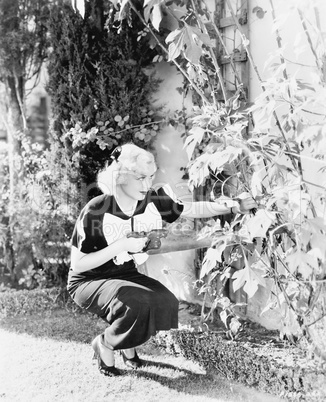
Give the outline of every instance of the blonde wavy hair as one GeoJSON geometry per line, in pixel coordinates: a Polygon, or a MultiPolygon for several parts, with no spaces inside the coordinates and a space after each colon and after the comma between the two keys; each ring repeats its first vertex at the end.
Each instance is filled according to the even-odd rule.
{"type": "Polygon", "coordinates": [[[99,171],[97,178],[97,184],[103,194],[114,195],[116,186],[126,182],[126,175],[137,171],[140,167],[155,163],[155,159],[152,153],[133,144],[126,144],[121,146],[121,154],[117,158],[112,161],[112,163],[108,162],[103,170],[99,171]]]}

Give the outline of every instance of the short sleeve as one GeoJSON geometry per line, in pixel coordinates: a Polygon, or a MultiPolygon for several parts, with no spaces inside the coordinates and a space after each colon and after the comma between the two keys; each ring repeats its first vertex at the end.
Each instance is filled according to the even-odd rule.
{"type": "Polygon", "coordinates": [[[107,246],[107,243],[103,234],[102,224],[103,220],[103,215],[95,212],[91,210],[86,206],[81,212],[76,222],[71,240],[71,244],[77,248],[84,253],[89,253],[100,250],[107,246]]]}
{"type": "Polygon", "coordinates": [[[185,206],[171,194],[167,194],[167,193],[163,188],[159,188],[157,191],[153,191],[152,196],[152,201],[156,207],[160,214],[163,220],[169,223],[174,222],[181,214],[185,206]]]}

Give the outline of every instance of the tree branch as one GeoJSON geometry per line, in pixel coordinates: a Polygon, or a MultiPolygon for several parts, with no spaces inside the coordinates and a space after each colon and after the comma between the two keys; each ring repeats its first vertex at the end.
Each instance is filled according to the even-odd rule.
{"type": "MultiPolygon", "coordinates": [[[[226,88],[225,90],[224,80],[222,76],[220,68],[217,62],[216,57],[211,47],[209,47],[209,52],[214,65],[215,69],[222,92],[225,103],[227,101],[226,88]]],[[[194,0],[191,0],[194,16],[195,14],[198,23],[203,32],[207,34],[207,30],[205,25],[202,21],[202,20],[198,14],[194,0]]]]}
{"type": "MultiPolygon", "coordinates": [[[[155,34],[153,30],[150,25],[145,21],[143,17],[136,8],[132,2],[132,0],[128,0],[129,4],[132,9],[136,14],[145,27],[147,28],[152,35],[159,46],[164,52],[164,53],[168,55],[168,51],[162,44],[155,34]]],[[[202,99],[206,104],[210,104],[209,100],[207,98],[204,93],[195,83],[189,76],[179,63],[175,60],[171,60],[175,64],[178,69],[184,76],[189,82],[195,91],[199,94],[202,99]]]]}

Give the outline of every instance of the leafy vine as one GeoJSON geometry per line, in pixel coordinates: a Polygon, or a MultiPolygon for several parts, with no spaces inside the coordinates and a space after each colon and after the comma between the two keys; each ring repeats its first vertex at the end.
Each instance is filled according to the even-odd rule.
{"type": "MultiPolygon", "coordinates": [[[[131,0],[125,1],[109,1],[117,19],[121,21],[132,13],[137,15],[146,28],[146,35],[141,35],[141,40],[149,39],[151,44],[156,43],[166,60],[175,64],[188,81],[200,100],[191,117],[192,127],[184,143],[189,157],[189,183],[192,189],[211,180],[218,182],[219,175],[227,173],[226,178],[219,182],[220,198],[225,203],[237,201],[244,192],[251,194],[260,205],[254,214],[236,217],[221,228],[219,224],[205,225],[202,236],[211,236],[214,240],[203,261],[200,276],[203,281],[206,277],[205,291],[215,295],[212,310],[222,306],[221,318],[226,323],[232,307],[221,294],[214,293],[213,280],[218,275],[232,280],[234,290],[243,288],[249,298],[254,296],[259,287],[265,287],[268,280],[272,282],[269,301],[263,309],[277,308],[283,321],[282,335],[292,340],[303,338],[309,341],[314,351],[326,359],[326,354],[315,335],[314,326],[325,320],[326,249],[324,212],[320,212],[316,204],[325,205],[325,191],[322,185],[317,198],[313,199],[309,183],[305,177],[301,161],[308,159],[321,164],[321,172],[325,170],[325,128],[326,109],[325,73],[326,51],[323,32],[318,21],[318,2],[311,4],[300,0],[294,3],[285,16],[289,18],[298,15],[311,53],[311,81],[304,81],[287,73],[288,62],[282,46],[281,29],[287,18],[279,20],[272,0],[270,6],[275,26],[274,30],[280,58],[271,77],[263,81],[250,50],[249,41],[242,30],[230,0],[225,1],[241,39],[250,64],[261,84],[262,92],[250,105],[243,91],[243,85],[237,75],[237,91],[228,97],[214,53],[214,40],[224,41],[205,1],[180,1],[146,0],[141,7],[131,0]],[[309,21],[310,16],[316,20],[315,24],[309,21]]],[[[264,11],[256,7],[254,11],[260,19],[264,17],[264,11]]],[[[238,322],[232,321],[233,334],[238,330],[238,322]]],[[[212,199],[216,198],[213,184],[212,199]]]]}

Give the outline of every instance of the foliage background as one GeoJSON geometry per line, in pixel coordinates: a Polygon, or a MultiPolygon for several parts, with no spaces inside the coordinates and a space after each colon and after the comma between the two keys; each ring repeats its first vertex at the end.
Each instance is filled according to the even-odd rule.
{"type": "MultiPolygon", "coordinates": [[[[144,46],[137,38],[140,28],[136,21],[132,27],[126,24],[120,34],[114,26],[109,30],[105,23],[108,11],[102,2],[87,3],[86,19],[75,13],[70,5],[60,1],[52,3],[45,25],[48,34],[47,61],[48,79],[47,90],[51,98],[51,118],[49,134],[49,147],[45,150],[31,142],[28,129],[21,131],[18,136],[21,147],[15,157],[16,161],[22,168],[16,194],[11,194],[9,160],[3,159],[3,194],[1,206],[4,216],[8,217],[17,234],[14,240],[17,258],[27,259],[22,270],[13,267],[12,282],[28,288],[58,284],[65,286],[69,264],[69,241],[75,220],[80,209],[88,200],[99,193],[96,183],[96,172],[104,166],[114,146],[131,141],[143,147],[150,147],[159,129],[158,110],[152,107],[153,97],[159,81],[146,70],[156,52],[144,46]],[[15,212],[7,202],[9,198],[15,206],[15,212]],[[16,246],[19,241],[24,253],[16,246]]],[[[2,244],[8,243],[10,234],[6,230],[4,221],[2,244]]],[[[32,11],[26,18],[34,19],[32,11]]],[[[8,265],[4,254],[3,265],[8,265]]]]}
{"type": "MultiPolygon", "coordinates": [[[[278,16],[272,0],[268,3],[274,20],[272,29],[278,48],[274,55],[280,60],[272,65],[273,74],[263,81],[250,49],[250,42],[243,32],[230,0],[223,2],[233,20],[252,69],[256,74],[262,90],[253,103],[249,103],[241,81],[236,81],[236,86],[231,96],[227,90],[214,48],[217,40],[224,43],[213,14],[204,1],[176,2],[151,0],[141,3],[129,1],[86,2],[86,9],[80,9],[83,17],[64,4],[53,9],[48,27],[53,44],[50,50],[49,79],[48,89],[53,99],[53,119],[50,132],[51,146],[45,157],[26,140],[24,131],[20,138],[21,145],[20,162],[24,166],[15,216],[19,219],[11,219],[11,228],[15,227],[23,247],[33,250],[30,264],[22,280],[28,288],[38,285],[43,281],[39,274],[47,258],[54,281],[64,282],[65,278],[49,251],[54,249],[62,259],[62,272],[66,271],[68,264],[65,241],[80,205],[96,193],[94,174],[103,164],[110,150],[116,145],[131,139],[143,146],[150,146],[162,120],[150,105],[157,83],[143,68],[162,58],[176,65],[188,84],[183,88],[194,92],[194,109],[188,117],[185,144],[189,157],[188,171],[190,189],[202,186],[221,189],[218,195],[211,192],[211,199],[218,197],[228,206],[233,205],[247,192],[258,201],[258,210],[247,216],[236,216],[221,229],[220,222],[215,221],[205,225],[202,235],[215,239],[203,261],[200,277],[202,286],[200,291],[211,299],[211,316],[217,309],[232,338],[236,336],[240,326],[235,304],[217,286],[223,278],[232,283],[234,291],[241,288],[251,297],[268,282],[273,284],[265,309],[278,309],[283,324],[281,335],[293,340],[306,339],[314,352],[325,358],[325,348],[321,336],[325,319],[325,263],[326,257],[324,212],[316,207],[316,201],[324,206],[324,191],[314,200],[303,175],[302,158],[308,154],[312,160],[324,161],[325,75],[325,34],[319,20],[319,3],[294,2],[278,16]],[[289,62],[282,46],[282,27],[293,14],[299,17],[301,33],[310,54],[310,79],[306,82],[288,73],[289,62]],[[36,200],[43,208],[26,210],[26,204],[36,200]],[[32,189],[40,188],[36,197],[27,190],[32,182],[32,189]],[[35,166],[43,166],[37,173],[35,166]],[[49,238],[55,242],[49,247],[49,238]]],[[[5,202],[11,183],[3,181],[4,195],[1,207],[10,218],[14,215],[5,202]]],[[[264,10],[257,8],[256,15],[263,18],[264,10]]],[[[4,231],[3,243],[9,238],[4,231]]],[[[225,49],[225,57],[233,58],[225,49]]]]}
{"type": "MultiPolygon", "coordinates": [[[[266,287],[267,281],[273,283],[265,310],[272,308],[279,310],[282,321],[281,335],[293,340],[307,339],[313,350],[322,357],[324,345],[312,330],[325,319],[325,270],[326,250],[324,244],[326,229],[323,213],[319,215],[315,204],[324,203],[324,191],[314,200],[303,175],[302,160],[307,153],[312,160],[323,160],[323,121],[325,117],[324,36],[320,22],[322,3],[293,2],[277,16],[273,0],[268,3],[274,21],[272,29],[278,47],[273,57],[280,59],[272,65],[272,76],[263,80],[250,50],[249,41],[244,33],[231,1],[226,0],[224,4],[235,25],[253,72],[257,75],[262,91],[253,104],[249,103],[240,80],[232,96],[228,94],[213,48],[216,38],[223,42],[212,13],[204,1],[178,2],[145,2],[142,14],[132,2],[115,2],[111,9],[121,21],[135,12],[166,57],[178,67],[196,93],[198,101],[193,111],[191,125],[185,144],[190,160],[188,168],[190,189],[209,184],[213,179],[222,190],[219,198],[228,206],[249,192],[257,201],[259,206],[251,215],[239,216],[224,226],[222,235],[219,223],[206,225],[202,234],[214,238],[213,246],[207,251],[201,269],[202,291],[213,299],[211,314],[217,308],[221,309],[221,317],[233,336],[240,328],[234,304],[218,291],[217,283],[222,277],[231,278],[234,290],[242,288],[251,299],[260,287],[266,287]],[[304,47],[310,51],[310,64],[304,65],[312,71],[306,81],[289,74],[289,60],[282,45],[281,30],[294,15],[300,22],[300,37],[305,36],[304,47]],[[222,181],[218,175],[226,172],[228,177],[222,181]],[[166,19],[179,22],[169,25],[166,19]]],[[[260,18],[264,18],[264,9],[257,7],[253,12],[260,18]]]]}

